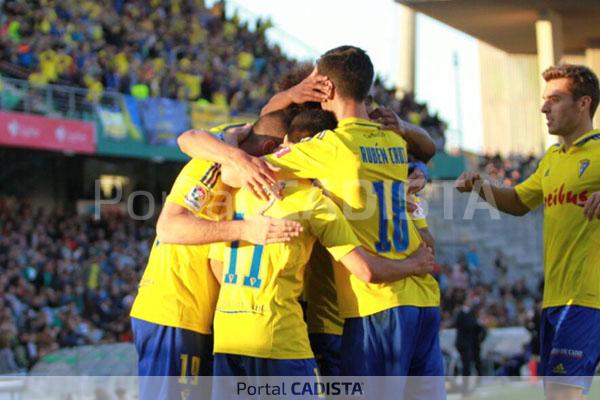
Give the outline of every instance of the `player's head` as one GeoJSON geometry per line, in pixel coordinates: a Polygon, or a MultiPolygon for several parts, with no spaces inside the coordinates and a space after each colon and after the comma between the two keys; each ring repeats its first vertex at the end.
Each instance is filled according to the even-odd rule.
{"type": "Polygon", "coordinates": [[[598,105],[600,93],[598,77],[586,66],[565,64],[548,68],[542,75],[546,82],[546,86],[543,97],[544,101],[541,111],[546,114],[548,130],[550,134],[562,136],[569,135],[583,124],[591,122],[598,105]]]}
{"type": "Polygon", "coordinates": [[[286,136],[291,117],[290,112],[283,110],[279,110],[261,116],[254,124],[250,133],[240,144],[240,148],[249,154],[255,156],[260,156],[271,153],[275,149],[282,144],[284,137],[286,136]]]}
{"type": "MultiPolygon", "coordinates": [[[[317,63],[317,69],[319,74],[327,77],[333,85],[332,98],[334,101],[336,97],[357,102],[362,102],[366,100],[373,82],[374,74],[373,64],[365,51],[357,47],[347,45],[338,47],[328,51],[321,56],[317,63]]],[[[327,100],[323,105],[324,108],[329,109],[327,100]]]]}
{"type": "Polygon", "coordinates": [[[286,138],[285,144],[297,143],[306,137],[310,137],[321,131],[328,130],[332,130],[336,128],[338,122],[335,116],[332,112],[326,111],[319,109],[307,109],[299,112],[291,121],[286,138]]]}

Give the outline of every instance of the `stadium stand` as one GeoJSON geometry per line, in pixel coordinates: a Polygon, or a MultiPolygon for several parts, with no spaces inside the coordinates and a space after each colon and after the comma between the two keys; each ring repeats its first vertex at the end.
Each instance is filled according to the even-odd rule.
{"type": "Polygon", "coordinates": [[[71,211],[56,210],[52,211],[33,210],[25,201],[3,198],[0,202],[0,260],[2,300],[0,306],[0,345],[12,350],[14,362],[8,364],[13,370],[31,367],[37,360],[59,348],[131,340],[128,314],[142,269],[145,265],[154,231],[152,224],[137,222],[119,215],[106,216],[100,221],[94,221],[89,217],[78,216],[71,211]]]}
{"type": "MultiPolygon", "coordinates": [[[[33,104],[21,104],[3,108],[48,114],[48,104],[44,104],[45,88],[50,84],[64,95],[52,97],[62,103],[76,103],[78,109],[85,108],[84,117],[92,113],[90,103],[103,102],[113,106],[118,103],[113,94],[117,92],[141,99],[152,97],[168,98],[205,105],[210,104],[227,108],[233,113],[258,111],[273,93],[272,89],[281,76],[299,63],[283,55],[280,48],[267,42],[265,32],[272,27],[271,21],[259,19],[251,26],[236,15],[226,16],[224,2],[218,2],[208,9],[202,0],[184,0],[167,3],[156,1],[121,1],[107,2],[87,0],[82,3],[71,0],[45,1],[8,0],[2,3],[3,13],[0,17],[0,71],[3,75],[29,81],[29,86],[15,81],[12,86],[21,86],[21,94],[25,89],[31,98],[22,100],[33,104]],[[87,88],[86,92],[75,92],[71,99],[64,86],[87,88]],[[166,18],[173,22],[169,24],[159,23],[166,18]]],[[[444,149],[446,124],[436,115],[430,115],[426,105],[417,102],[411,93],[397,100],[394,89],[387,88],[382,80],[377,78],[373,92],[374,100],[395,110],[404,118],[427,129],[435,139],[439,149],[444,149]]],[[[68,108],[71,114],[74,104],[63,105],[57,109],[68,108]]],[[[18,102],[19,90],[11,100],[18,102]]]]}

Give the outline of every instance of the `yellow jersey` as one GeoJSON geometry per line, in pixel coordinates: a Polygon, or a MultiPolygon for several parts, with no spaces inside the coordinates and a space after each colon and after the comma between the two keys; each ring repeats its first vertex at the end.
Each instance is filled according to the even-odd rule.
{"type": "Polygon", "coordinates": [[[329,254],[326,250],[320,243],[316,243],[307,266],[305,273],[304,300],[306,301],[306,318],[309,334],[326,334],[341,335],[343,331],[344,320],[339,314],[339,310],[334,278],[333,262],[329,254]]]}
{"type": "MultiPolygon", "coordinates": [[[[333,272],[333,263],[330,256],[320,244],[316,243],[313,249],[309,263],[305,273],[305,280],[304,299],[307,305],[306,312],[306,317],[309,334],[323,334],[342,335],[343,331],[344,320],[339,314],[339,310],[333,272]],[[313,271],[318,271],[318,273],[313,273],[313,271]]],[[[410,217],[414,222],[417,229],[429,228],[421,202],[421,198],[415,194],[409,196],[409,201],[413,202],[417,207],[411,214],[410,217]]]]}
{"type": "MultiPolygon", "coordinates": [[[[218,294],[219,286],[213,275],[208,262],[209,245],[184,245],[161,243],[158,236],[154,242],[130,315],[135,318],[161,325],[191,330],[203,334],[211,334],[215,306],[218,294]]],[[[194,159],[186,164],[176,179],[166,202],[172,202],[185,208],[200,218],[216,221],[228,218],[227,196],[228,188],[220,181],[220,164],[194,159]]]]}
{"type": "Polygon", "coordinates": [[[543,307],[577,305],[600,309],[600,239],[600,221],[596,217],[592,222],[586,219],[583,212],[583,206],[592,193],[600,191],[600,130],[595,130],[587,133],[575,141],[566,152],[563,144],[551,146],[540,162],[535,173],[523,182],[515,187],[516,192],[522,202],[531,210],[544,204],[544,282],[543,307]]]}
{"type": "MultiPolygon", "coordinates": [[[[335,131],[324,131],[309,139],[266,157],[268,162],[301,178],[318,179],[321,186],[340,208],[364,247],[372,253],[391,259],[403,259],[416,250],[422,241],[414,224],[406,214],[406,184],[408,180],[408,159],[405,139],[392,131],[382,130],[380,124],[357,118],[348,118],[341,121],[335,131]]],[[[334,268],[341,317],[345,318],[365,316],[398,306],[407,305],[424,307],[439,306],[440,297],[438,284],[431,275],[410,277],[390,283],[370,284],[361,281],[344,268],[334,268]]]]}
{"type": "MultiPolygon", "coordinates": [[[[309,259],[314,244],[317,238],[335,259],[339,259],[360,245],[350,226],[334,203],[308,181],[295,181],[284,189],[284,198],[273,205],[266,214],[272,217],[299,221],[305,230],[290,242],[265,245],[255,245],[245,242],[235,242],[211,246],[210,257],[223,261],[223,278],[214,320],[214,352],[273,359],[304,359],[313,357],[299,300],[303,288],[305,267],[309,259]]],[[[235,218],[242,219],[257,212],[266,202],[256,199],[248,190],[242,189],[236,195],[234,199],[236,213],[235,218]]]]}

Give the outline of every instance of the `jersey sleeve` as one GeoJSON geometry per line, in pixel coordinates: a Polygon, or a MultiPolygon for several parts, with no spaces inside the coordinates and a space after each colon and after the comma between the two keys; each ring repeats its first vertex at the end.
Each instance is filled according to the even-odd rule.
{"type": "Polygon", "coordinates": [[[543,203],[543,195],[542,180],[545,169],[546,169],[544,159],[542,159],[539,164],[535,172],[523,182],[514,187],[517,195],[523,204],[527,206],[531,210],[536,208],[543,203]]]}
{"type": "Polygon", "coordinates": [[[316,179],[323,178],[332,168],[337,158],[337,147],[332,139],[333,132],[329,131],[324,131],[299,143],[294,144],[275,153],[265,156],[265,160],[271,164],[293,174],[295,176],[299,178],[316,179]]]}
{"type": "Polygon", "coordinates": [[[212,260],[223,262],[224,261],[224,257],[225,249],[226,249],[225,242],[217,242],[219,243],[214,243],[210,244],[209,249],[208,257],[211,261],[212,260]]]}
{"type": "Polygon", "coordinates": [[[411,213],[410,217],[413,221],[417,229],[423,229],[428,228],[428,225],[424,210],[421,203],[421,198],[415,195],[411,195],[409,198],[409,201],[414,204],[415,208],[413,212],[411,213]]]}
{"type": "Polygon", "coordinates": [[[357,247],[361,245],[348,222],[338,207],[328,198],[321,193],[313,209],[310,220],[310,227],[312,232],[333,257],[337,261],[357,247]]]}
{"type": "Polygon", "coordinates": [[[210,193],[220,177],[221,173],[221,167],[219,163],[206,162],[199,160],[192,160],[182,171],[176,179],[170,192],[166,199],[167,202],[171,202],[180,205],[193,213],[197,213],[201,211],[207,203],[210,193]]]}

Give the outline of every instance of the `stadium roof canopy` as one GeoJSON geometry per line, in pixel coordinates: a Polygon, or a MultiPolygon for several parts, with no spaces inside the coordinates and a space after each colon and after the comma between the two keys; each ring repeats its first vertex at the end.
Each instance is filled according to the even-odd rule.
{"type": "Polygon", "coordinates": [[[507,52],[532,54],[536,53],[536,37],[535,22],[544,18],[544,12],[553,11],[561,17],[562,27],[563,53],[568,54],[582,53],[588,47],[600,47],[600,0],[395,0],[398,2],[479,39],[507,52]]]}

